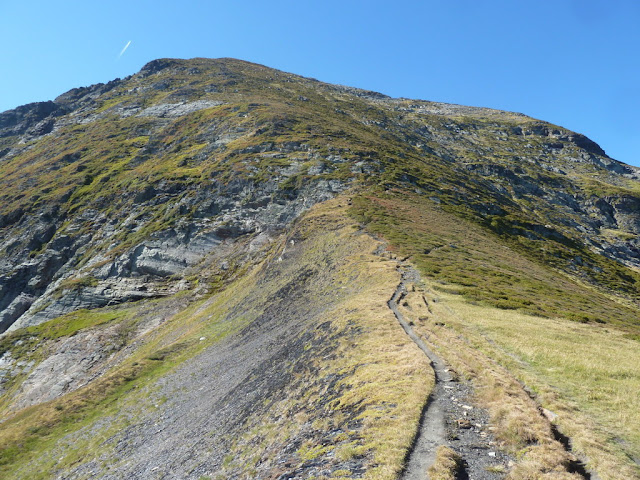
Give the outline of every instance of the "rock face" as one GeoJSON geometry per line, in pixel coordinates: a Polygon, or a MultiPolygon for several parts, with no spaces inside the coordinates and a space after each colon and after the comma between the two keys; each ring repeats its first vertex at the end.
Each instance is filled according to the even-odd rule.
{"type": "MultiPolygon", "coordinates": [[[[214,179],[206,184],[169,183],[164,180],[146,186],[140,191],[121,191],[127,210],[105,213],[103,204],[71,214],[61,211],[59,202],[27,214],[21,207],[2,216],[4,231],[1,248],[5,253],[0,262],[0,331],[32,325],[81,308],[91,308],[172,293],[189,285],[185,282],[168,285],[166,279],[180,274],[213,250],[240,237],[266,237],[290,224],[299,214],[314,204],[332,197],[346,188],[351,180],[326,178],[331,169],[322,162],[323,157],[308,146],[297,142],[271,143],[243,149],[275,161],[264,181],[241,177],[222,182],[214,179]],[[146,229],[158,210],[174,209],[168,228],[153,228],[150,234],[124,249],[117,249],[121,242],[111,239],[146,229]],[[306,175],[298,188],[283,185],[302,175],[306,175]],[[322,166],[309,166],[309,160],[322,166]],[[78,265],[82,265],[82,274],[78,275],[78,265]]],[[[57,142],[57,133],[72,124],[93,125],[116,115],[122,119],[134,115],[145,120],[145,135],[163,142],[167,123],[226,103],[218,100],[198,100],[190,102],[162,103],[146,107],[117,105],[99,113],[96,104],[101,95],[120,85],[120,80],[106,85],[72,91],[51,102],[26,106],[3,114],[1,136],[20,136],[7,157],[20,157],[22,143],[33,136],[33,126],[42,122],[56,122],[57,127],[41,134],[57,142]]],[[[225,128],[218,136],[214,130],[206,133],[204,150],[219,151],[229,142],[244,138],[243,128],[234,133],[225,128]]],[[[68,162],[81,162],[81,155],[66,152],[51,168],[56,169],[68,162]]],[[[142,155],[159,154],[160,147],[148,147],[142,155]]],[[[138,76],[142,78],[148,75],[148,68],[138,76]]],[[[202,159],[209,157],[208,152],[201,152],[202,159]]],[[[332,163],[345,162],[338,156],[332,163]]]]}
{"type": "Polygon", "coordinates": [[[93,332],[86,332],[64,339],[52,347],[52,353],[32,370],[19,388],[12,406],[16,410],[56,398],[70,390],[74,390],[89,382],[91,378],[97,376],[100,368],[104,366],[104,362],[122,346],[122,340],[118,338],[118,333],[113,328],[104,331],[97,335],[93,332]]]}
{"type": "MultiPolygon", "coordinates": [[[[95,308],[106,305],[173,293],[189,284],[176,282],[167,286],[165,279],[178,275],[226,242],[233,242],[237,237],[268,235],[281,230],[288,225],[302,212],[317,202],[325,200],[344,190],[346,184],[339,181],[316,180],[287,199],[274,200],[272,196],[277,193],[278,183],[274,181],[260,185],[238,181],[226,186],[218,185],[208,189],[198,188],[191,199],[182,203],[179,207],[194,209],[196,221],[179,221],[171,228],[159,231],[117,256],[109,257],[109,251],[101,252],[87,260],[81,277],[75,276],[78,264],[92,244],[117,233],[105,216],[94,218],[95,212],[80,217],[79,221],[93,223],[92,233],[75,238],[65,235],[57,236],[48,243],[44,252],[20,264],[0,280],[3,310],[0,325],[11,330],[41,322],[81,308],[95,308]]],[[[47,231],[26,229],[26,235],[32,238],[31,243],[46,243],[47,238],[53,238],[55,227],[50,224],[47,231]]],[[[125,229],[136,215],[134,210],[124,221],[125,229]]]]}
{"type": "Polygon", "coordinates": [[[154,60],[130,78],[70,91],[52,101],[27,105],[0,114],[0,152],[4,193],[0,201],[0,332],[36,324],[80,308],[90,308],[170,294],[190,286],[184,276],[207,255],[240,240],[267,239],[288,226],[305,210],[356,183],[371,181],[371,176],[391,172],[416,155],[434,164],[434,178],[427,182],[407,174],[387,176],[389,189],[396,182],[411,184],[448,205],[465,205],[481,222],[508,219],[510,234],[567,242],[569,230],[587,235],[587,248],[634,268],[639,267],[640,198],[626,187],[638,178],[638,170],[609,158],[597,144],[581,135],[522,115],[487,109],[399,99],[346,87],[332,86],[237,60],[154,60]],[[601,192],[586,177],[597,174],[600,185],[609,185],[601,192]],[[515,214],[529,221],[511,221],[515,214]]]}

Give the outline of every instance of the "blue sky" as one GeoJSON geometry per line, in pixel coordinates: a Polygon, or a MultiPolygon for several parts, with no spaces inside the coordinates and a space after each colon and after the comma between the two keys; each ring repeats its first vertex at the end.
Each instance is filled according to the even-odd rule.
{"type": "Polygon", "coordinates": [[[132,74],[154,58],[235,57],[325,81],[376,90],[389,95],[489,107],[521,112],[583,133],[599,143],[611,157],[640,167],[640,0],[543,0],[532,2],[487,0],[391,1],[270,1],[138,0],[98,2],[67,0],[0,0],[0,112],[28,102],[52,99],[67,90],[132,74]],[[130,46],[119,59],[118,54],[130,40],[130,46]]]}

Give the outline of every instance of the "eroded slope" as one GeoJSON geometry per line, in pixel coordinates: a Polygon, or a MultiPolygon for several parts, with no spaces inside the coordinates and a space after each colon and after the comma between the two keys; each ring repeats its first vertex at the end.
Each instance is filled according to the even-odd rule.
{"type": "Polygon", "coordinates": [[[136,350],[105,376],[55,401],[36,406],[9,417],[2,425],[3,478],[89,478],[191,478],[214,477],[273,478],[288,472],[296,477],[394,478],[401,469],[404,455],[412,440],[431,382],[427,362],[396,322],[386,303],[398,279],[393,262],[385,261],[373,253],[379,245],[343,215],[346,203],[329,202],[305,216],[287,236],[279,240],[262,262],[247,268],[247,273],[219,293],[191,304],[137,341],[136,350]],[[126,375],[114,391],[106,387],[118,375],[126,375]]]}

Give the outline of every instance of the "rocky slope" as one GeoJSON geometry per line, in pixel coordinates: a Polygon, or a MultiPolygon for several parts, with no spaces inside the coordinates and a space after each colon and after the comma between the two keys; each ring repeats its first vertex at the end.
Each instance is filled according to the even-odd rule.
{"type": "MultiPolygon", "coordinates": [[[[209,252],[243,235],[261,236],[261,241],[284,228],[305,209],[344,190],[355,181],[411,185],[441,202],[461,206],[471,215],[513,235],[535,240],[553,240],[565,245],[577,241],[589,250],[636,269],[640,263],[637,181],[639,170],[612,160],[593,142],[581,135],[519,115],[485,109],[387,98],[379,94],[326,84],[234,60],[157,60],[145,66],[138,74],[102,85],[72,90],[50,102],[31,104],[4,113],[0,116],[2,208],[0,329],[36,324],[71,311],[169,294],[188,286],[188,280],[166,282],[170,276],[181,276],[209,252]],[[435,179],[415,174],[416,162],[426,162],[435,179]]],[[[577,255],[559,267],[592,278],[603,268],[577,255]]]]}
{"type": "MultiPolygon", "coordinates": [[[[390,399],[367,402],[365,393],[347,398],[336,382],[353,386],[359,371],[343,345],[363,341],[365,334],[392,326],[394,318],[385,308],[392,291],[378,305],[386,321],[346,326],[327,316],[365,291],[369,266],[325,274],[323,268],[356,261],[321,232],[330,231],[353,249],[374,249],[378,245],[344,232],[359,228],[389,242],[389,248],[412,260],[427,279],[435,280],[475,302],[541,316],[607,325],[634,339],[640,334],[640,243],[640,169],[612,160],[596,143],[577,133],[517,113],[387,97],[378,93],[329,84],[233,59],[160,60],[150,62],[137,74],[102,85],[74,89],[49,102],[26,105],[0,114],[0,319],[0,411],[13,420],[33,408],[59,439],[66,420],[83,424],[66,441],[65,462],[55,464],[59,452],[44,445],[36,433],[28,456],[46,450],[38,475],[80,479],[88,476],[146,478],[157,470],[172,479],[218,474],[247,476],[246,465],[223,458],[222,451],[231,450],[246,460],[261,438],[266,450],[251,475],[272,479],[278,469],[300,476],[330,476],[342,469],[357,477],[377,471],[391,479],[411,441],[411,435],[385,439],[394,448],[387,466],[371,433],[381,431],[372,412],[381,409],[401,422],[408,421],[390,399]],[[191,445],[167,464],[143,462],[145,448],[155,447],[167,453],[175,447],[164,433],[144,447],[158,424],[191,445]],[[132,380],[154,400],[140,408],[138,394],[127,393],[107,419],[87,424],[91,408],[119,395],[132,380]],[[75,462],[73,442],[85,446],[99,436],[108,443],[110,452],[75,462]],[[308,220],[312,206],[342,212],[317,221],[308,220]],[[201,333],[214,314],[199,315],[213,306],[221,311],[213,333],[201,333]],[[220,372],[221,391],[209,391],[205,370],[220,372]],[[220,413],[226,425],[208,424],[201,417],[206,409],[220,413]],[[294,440],[261,430],[268,417],[294,440]],[[323,394],[303,408],[304,389],[310,385],[323,394]],[[63,418],[65,395],[82,405],[63,418]],[[298,413],[306,418],[302,431],[286,423],[298,413]],[[161,381],[162,375],[184,362],[189,365],[161,381]],[[338,359],[354,368],[327,366],[328,359],[338,359]],[[345,406],[340,420],[331,416],[338,404],[345,406]],[[283,375],[279,364],[303,373],[283,375]],[[169,412],[181,405],[185,413],[173,418],[169,412]],[[210,402],[200,405],[199,384],[210,402]],[[227,411],[230,398],[245,398],[227,411]],[[258,392],[267,403],[258,408],[258,392]],[[313,408],[326,413],[314,419],[313,408]]],[[[427,393],[416,372],[426,369],[419,351],[405,339],[396,341],[414,365],[406,375],[406,390],[416,395],[407,413],[415,422],[427,393]]],[[[11,465],[17,434],[13,424],[6,429],[4,462],[11,465]]],[[[396,287],[390,279],[369,285],[382,290],[396,287]]],[[[381,390],[394,383],[383,375],[381,390]]],[[[391,361],[381,370],[392,372],[391,361]]]]}

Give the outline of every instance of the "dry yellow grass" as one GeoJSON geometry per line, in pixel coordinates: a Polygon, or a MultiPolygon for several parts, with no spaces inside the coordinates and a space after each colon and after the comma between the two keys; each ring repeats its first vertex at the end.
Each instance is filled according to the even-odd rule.
{"type": "Polygon", "coordinates": [[[430,480],[456,480],[458,471],[460,470],[462,459],[455,451],[445,446],[439,446],[436,452],[436,457],[434,463],[427,470],[430,480]]]}
{"type": "Polygon", "coordinates": [[[390,262],[382,262],[373,258],[368,268],[371,278],[376,278],[376,286],[349,300],[344,306],[346,310],[357,311],[349,315],[335,315],[343,322],[356,319],[364,329],[355,346],[343,343],[339,351],[339,360],[347,369],[358,366],[353,374],[342,381],[347,387],[340,400],[342,405],[357,405],[363,402],[368,406],[361,415],[365,442],[376,454],[375,463],[379,465],[368,472],[366,479],[396,478],[401,470],[404,456],[416,433],[422,408],[434,384],[434,377],[426,358],[413,342],[404,333],[386,304],[399,279],[390,262]]]}
{"type": "Polygon", "coordinates": [[[569,478],[564,467],[570,458],[553,439],[548,420],[538,413],[538,405],[547,409],[560,431],[571,438],[573,452],[588,460],[587,466],[603,479],[624,480],[640,478],[640,470],[629,457],[640,455],[640,353],[637,343],[613,328],[575,323],[562,319],[548,319],[472,304],[462,297],[427,288],[408,299],[418,323],[418,329],[439,347],[440,354],[457,368],[477,381],[479,398],[490,410],[498,438],[506,445],[519,450],[520,460],[509,476],[515,479],[542,478],[569,478]],[[524,383],[534,394],[535,402],[522,387],[524,383]],[[429,306],[424,305],[422,294],[428,300],[429,306]]]}
{"type": "Polygon", "coordinates": [[[434,376],[426,358],[414,343],[405,334],[386,303],[400,281],[395,262],[384,260],[372,253],[380,243],[356,230],[351,220],[347,217],[343,199],[337,199],[317,207],[306,216],[305,222],[317,226],[340,223],[345,227],[334,233],[339,236],[329,241],[344,246],[344,257],[339,265],[337,274],[351,284],[357,283],[361,289],[357,294],[346,297],[344,302],[326,315],[332,322],[332,327],[340,331],[355,327],[361,332],[354,338],[345,337],[338,348],[335,360],[318,362],[323,376],[332,372],[350,373],[341,382],[345,387],[336,407],[337,411],[363,406],[360,416],[363,423],[361,450],[372,453],[375,467],[367,471],[365,478],[373,480],[396,479],[402,468],[406,453],[418,429],[421,411],[434,384],[434,376]]]}
{"type": "Polygon", "coordinates": [[[512,452],[518,457],[518,462],[508,477],[514,480],[525,478],[537,478],[536,475],[546,475],[549,480],[561,480],[572,478],[578,480],[579,476],[569,474],[566,467],[574,458],[555,440],[549,423],[539,412],[536,404],[527,394],[519,383],[507,370],[473,347],[467,339],[444,325],[449,323],[449,317],[442,314],[443,310],[449,315],[449,308],[445,301],[433,302],[433,294],[416,285],[411,288],[412,292],[406,298],[406,304],[403,308],[405,315],[414,319],[415,329],[432,343],[441,357],[460,373],[474,380],[479,402],[489,410],[492,425],[496,428],[494,433],[502,448],[512,452]]]}

